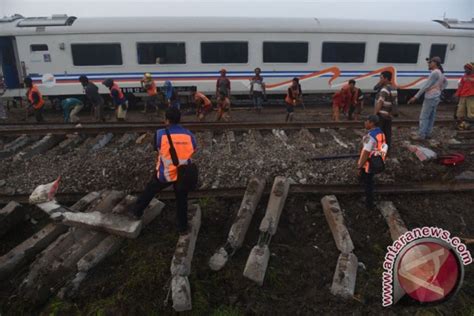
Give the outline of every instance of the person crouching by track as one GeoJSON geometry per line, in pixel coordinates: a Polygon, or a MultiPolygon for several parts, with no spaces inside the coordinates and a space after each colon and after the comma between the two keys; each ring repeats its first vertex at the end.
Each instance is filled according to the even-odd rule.
{"type": "Polygon", "coordinates": [[[176,200],[178,227],[179,233],[186,233],[188,226],[187,222],[188,200],[188,191],[193,189],[197,182],[197,168],[191,162],[192,155],[196,152],[196,141],[194,135],[188,130],[179,125],[181,114],[178,109],[171,107],[165,112],[165,119],[166,129],[157,130],[155,134],[155,150],[158,152],[156,169],[153,173],[152,178],[148,183],[143,193],[140,195],[135,203],[131,205],[128,211],[128,215],[138,220],[143,214],[144,210],[148,205],[155,195],[164,189],[172,185],[175,193],[176,200]],[[191,184],[184,180],[186,178],[191,184]]]}
{"type": "Polygon", "coordinates": [[[110,92],[110,96],[112,97],[113,103],[115,107],[116,113],[116,117],[118,121],[124,121],[126,118],[126,116],[128,108],[128,102],[120,87],[111,79],[110,78],[103,81],[102,84],[108,88],[109,88],[110,92]]]}
{"type": "Polygon", "coordinates": [[[179,97],[177,92],[170,81],[165,81],[163,89],[163,91],[165,102],[168,108],[171,107],[175,108],[179,110],[180,106],[179,97]]]}
{"type": "Polygon", "coordinates": [[[192,97],[194,101],[196,108],[196,115],[199,121],[203,121],[207,115],[211,110],[212,112],[212,103],[209,98],[208,98],[201,92],[197,91],[193,91],[193,93],[192,97]]]}
{"type": "Polygon", "coordinates": [[[67,123],[79,123],[79,119],[78,114],[83,108],[84,107],[83,102],[76,98],[66,98],[61,102],[61,106],[63,110],[64,122],[67,123]]]}
{"type": "Polygon", "coordinates": [[[230,117],[230,113],[231,105],[230,100],[228,96],[226,96],[224,92],[219,92],[219,96],[217,100],[217,112],[216,121],[222,121],[220,120],[229,121],[230,117]]]}
{"type": "Polygon", "coordinates": [[[379,123],[379,117],[375,115],[370,115],[364,123],[365,129],[368,129],[368,133],[363,139],[363,145],[357,165],[359,172],[358,171],[359,180],[364,184],[365,190],[365,203],[368,210],[374,209],[374,175],[383,171],[384,169],[384,162],[388,147],[385,141],[385,136],[381,129],[375,126],[379,123]]]}
{"type": "Polygon", "coordinates": [[[144,99],[144,109],[141,113],[147,113],[149,107],[152,107],[158,115],[158,93],[156,85],[150,73],[145,73],[143,78],[140,80],[142,88],[146,91],[147,95],[144,99]]]}
{"type": "Polygon", "coordinates": [[[294,107],[300,104],[302,104],[302,92],[301,87],[299,83],[299,79],[295,77],[295,78],[292,79],[292,82],[290,86],[287,91],[287,94],[285,98],[286,106],[286,110],[287,112],[285,122],[291,122],[293,119],[294,111],[294,107]]]}
{"type": "Polygon", "coordinates": [[[26,95],[29,102],[29,106],[28,110],[32,109],[34,113],[36,121],[36,122],[40,123],[44,121],[43,115],[44,101],[40,92],[36,85],[34,85],[31,78],[27,76],[24,80],[24,83],[28,90],[27,91],[26,95]]]}
{"type": "Polygon", "coordinates": [[[105,122],[104,109],[103,110],[104,105],[104,101],[100,94],[99,95],[99,90],[97,86],[93,82],[89,81],[88,77],[82,74],[79,78],[80,83],[83,87],[85,95],[87,99],[90,103],[94,112],[95,119],[100,122],[105,122]]]}

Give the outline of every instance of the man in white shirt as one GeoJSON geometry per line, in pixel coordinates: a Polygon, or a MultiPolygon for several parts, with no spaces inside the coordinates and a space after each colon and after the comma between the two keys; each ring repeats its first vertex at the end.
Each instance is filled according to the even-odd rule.
{"type": "Polygon", "coordinates": [[[441,59],[436,56],[428,60],[428,66],[431,73],[425,85],[419,90],[417,94],[408,101],[408,104],[412,104],[424,94],[424,100],[423,102],[419,120],[419,134],[411,136],[413,140],[422,140],[430,138],[434,124],[438,104],[439,104],[442,91],[447,87],[447,81],[444,75],[444,71],[441,65],[441,59]]]}

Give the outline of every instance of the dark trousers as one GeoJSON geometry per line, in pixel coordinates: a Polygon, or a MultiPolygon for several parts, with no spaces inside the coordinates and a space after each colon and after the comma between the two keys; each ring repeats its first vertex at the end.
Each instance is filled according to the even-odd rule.
{"type": "Polygon", "coordinates": [[[389,117],[384,116],[379,114],[378,116],[379,118],[379,122],[377,125],[382,131],[385,135],[386,144],[388,145],[388,148],[389,152],[391,148],[392,128],[392,119],[389,117]]]}
{"type": "Polygon", "coordinates": [[[366,207],[370,209],[374,208],[374,174],[372,173],[367,173],[363,168],[361,171],[361,176],[360,180],[364,185],[366,199],[365,201],[366,207]]]}
{"type": "Polygon", "coordinates": [[[188,195],[188,191],[178,191],[175,182],[160,182],[157,178],[155,171],[151,179],[146,186],[144,192],[139,196],[133,209],[133,212],[138,216],[142,216],[145,208],[149,205],[150,201],[154,198],[155,195],[164,189],[172,185],[174,189],[176,200],[177,213],[178,231],[185,231],[187,228],[188,195]]]}
{"type": "Polygon", "coordinates": [[[43,112],[43,108],[39,108],[41,109],[34,109],[34,114],[36,121],[36,122],[40,123],[38,122],[43,122],[44,120],[42,113],[43,112]]]}

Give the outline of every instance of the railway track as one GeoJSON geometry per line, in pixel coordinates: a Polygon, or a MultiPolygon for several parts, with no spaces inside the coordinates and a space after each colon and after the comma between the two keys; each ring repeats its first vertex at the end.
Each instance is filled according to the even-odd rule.
{"type": "MultiPolygon", "coordinates": [[[[380,184],[376,185],[375,192],[381,194],[420,194],[464,192],[474,191],[474,181],[469,181],[465,182],[435,182],[415,183],[393,184],[380,184]]],[[[362,185],[354,184],[295,184],[290,186],[289,194],[314,194],[321,195],[332,194],[336,195],[359,194],[364,192],[362,185]]],[[[234,188],[200,189],[189,193],[189,198],[193,199],[202,198],[240,198],[245,194],[246,187],[236,187],[234,188]]],[[[56,194],[56,199],[62,203],[70,203],[78,201],[81,197],[85,196],[88,192],[65,192],[56,194]]],[[[11,201],[15,201],[19,203],[28,203],[29,194],[16,194],[10,195],[4,194],[0,194],[0,204],[6,204],[11,201]]],[[[173,190],[165,190],[159,194],[159,199],[166,200],[170,200],[175,198],[173,190]]],[[[271,187],[267,187],[264,191],[264,194],[269,195],[271,187]]],[[[141,192],[129,192],[135,195],[141,192]]]]}
{"type": "MultiPolygon", "coordinates": [[[[163,128],[164,124],[148,123],[140,122],[142,123],[114,123],[98,124],[94,123],[84,124],[80,127],[66,124],[50,124],[46,125],[32,124],[24,124],[20,125],[14,124],[0,125],[0,136],[28,135],[63,134],[81,133],[84,134],[96,134],[105,132],[120,133],[134,132],[137,133],[154,132],[157,128],[163,128]]],[[[338,122],[328,121],[314,121],[312,122],[293,122],[289,123],[277,122],[229,122],[225,123],[209,122],[190,122],[181,124],[185,127],[193,131],[222,130],[247,130],[251,129],[260,130],[280,129],[291,130],[296,130],[304,128],[310,129],[327,128],[363,128],[363,123],[359,121],[342,121],[338,122]]],[[[393,126],[398,127],[413,127],[419,124],[418,120],[393,120],[393,126]]],[[[442,119],[435,122],[436,126],[449,126],[453,125],[453,119],[442,119]]]]}

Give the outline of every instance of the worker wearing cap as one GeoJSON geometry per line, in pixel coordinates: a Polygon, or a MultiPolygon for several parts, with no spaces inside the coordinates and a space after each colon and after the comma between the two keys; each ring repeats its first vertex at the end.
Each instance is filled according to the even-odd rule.
{"type": "Polygon", "coordinates": [[[442,91],[447,87],[447,81],[444,75],[444,71],[442,66],[440,57],[435,56],[428,60],[428,67],[431,73],[423,87],[418,91],[416,95],[409,100],[407,104],[412,104],[424,94],[424,100],[423,102],[419,120],[419,131],[418,135],[412,135],[412,140],[424,140],[430,138],[433,128],[438,104],[439,104],[442,91]]]}
{"type": "Polygon", "coordinates": [[[110,96],[111,96],[116,109],[116,117],[118,121],[122,121],[125,120],[127,112],[128,106],[128,102],[120,87],[111,79],[110,78],[103,81],[102,84],[108,88],[109,88],[110,92],[110,96]]]}
{"type": "Polygon", "coordinates": [[[474,122],[474,80],[473,65],[469,63],[464,65],[464,69],[465,73],[459,82],[458,88],[455,94],[459,99],[457,108],[456,117],[460,123],[459,126],[460,129],[465,129],[469,127],[469,125],[466,121],[474,122]]]}
{"type": "Polygon", "coordinates": [[[39,123],[44,121],[43,115],[42,114],[44,105],[44,101],[40,92],[36,85],[34,85],[31,78],[27,76],[24,80],[24,83],[28,90],[27,91],[26,95],[29,102],[29,108],[32,108],[35,116],[36,121],[39,123]]]}
{"type": "Polygon", "coordinates": [[[150,73],[145,73],[143,78],[141,80],[141,85],[146,91],[147,95],[144,100],[144,109],[141,113],[147,113],[148,107],[150,106],[154,108],[157,113],[158,111],[158,93],[156,85],[150,73]]]}
{"type": "Polygon", "coordinates": [[[64,122],[67,123],[78,123],[79,121],[78,113],[83,109],[83,102],[76,98],[66,98],[61,102],[61,106],[63,110],[64,122]]]}
{"type": "Polygon", "coordinates": [[[226,69],[221,69],[220,72],[220,77],[217,79],[216,84],[216,91],[215,95],[217,100],[219,98],[219,94],[222,92],[225,96],[230,98],[231,90],[231,83],[229,79],[226,75],[227,72],[226,69]]]}
{"type": "Polygon", "coordinates": [[[359,177],[360,181],[364,183],[366,199],[365,202],[367,209],[371,210],[374,209],[374,174],[371,169],[370,158],[375,155],[381,155],[383,160],[385,160],[385,156],[388,150],[388,147],[385,141],[385,136],[381,129],[377,125],[379,122],[379,117],[376,115],[370,115],[363,124],[368,133],[363,139],[363,145],[358,162],[359,177]]]}

